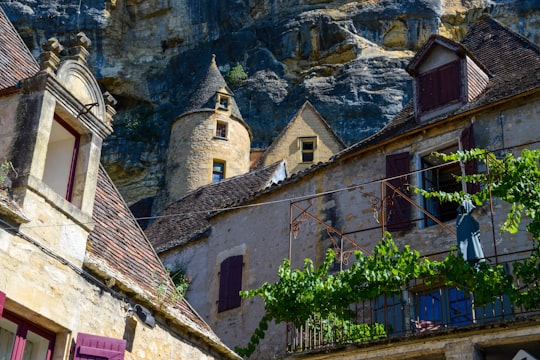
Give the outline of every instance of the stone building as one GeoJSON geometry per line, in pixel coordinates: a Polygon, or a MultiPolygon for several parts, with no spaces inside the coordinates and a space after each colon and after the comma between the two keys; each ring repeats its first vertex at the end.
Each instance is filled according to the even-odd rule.
{"type": "Polygon", "coordinates": [[[80,32],[67,50],[55,38],[46,43],[38,65],[0,7],[0,184],[0,359],[163,359],[184,358],[211,359],[240,359],[217,336],[185,300],[175,291],[167,272],[100,163],[102,140],[113,131],[112,124],[114,98],[101,91],[86,62],[90,40],[80,32]]]}
{"type": "MultiPolygon", "coordinates": [[[[459,43],[437,35],[431,36],[406,68],[414,84],[414,97],[392,121],[374,135],[342,151],[324,163],[318,164],[262,191],[229,201],[231,205],[206,215],[203,223],[189,223],[190,216],[164,218],[148,227],[147,234],[166,263],[180,263],[195,277],[186,297],[229,346],[244,346],[264,313],[264,305],[260,299],[244,300],[225,296],[232,289],[251,289],[276,280],[278,264],[290,257],[293,268],[300,268],[306,256],[320,262],[329,246],[338,251],[337,267],[346,265],[355,249],[370,252],[380,240],[385,229],[391,231],[398,245],[408,244],[423,255],[436,258],[456,244],[456,203],[449,207],[408,191],[408,185],[429,189],[467,189],[466,185],[452,182],[453,175],[486,170],[457,164],[442,165],[431,156],[432,152],[481,147],[500,155],[510,151],[517,155],[525,148],[537,148],[540,140],[540,47],[487,16],[482,16],[459,43]],[[176,229],[190,227],[187,234],[176,229]]],[[[360,344],[341,345],[310,337],[308,330],[300,340],[297,330],[282,324],[270,324],[266,337],[258,346],[253,358],[266,359],[285,357],[295,358],[390,359],[512,359],[517,353],[540,357],[538,315],[517,306],[504,297],[483,308],[475,307],[460,290],[443,286],[426,286],[418,282],[403,290],[400,296],[359,304],[358,322],[385,324],[386,338],[360,344]]],[[[511,266],[513,262],[529,256],[532,244],[525,230],[515,234],[499,233],[498,227],[506,218],[507,205],[496,198],[478,209],[476,215],[485,256],[491,262],[511,266]]],[[[178,209],[197,208],[196,196],[171,204],[178,209]]]]}
{"type": "Polygon", "coordinates": [[[344,143],[341,139],[331,128],[310,102],[306,101],[299,111],[295,115],[267,149],[266,149],[257,163],[266,166],[284,159],[287,161],[287,166],[288,174],[292,174],[306,169],[316,163],[328,161],[331,157],[346,147],[344,143]]]}

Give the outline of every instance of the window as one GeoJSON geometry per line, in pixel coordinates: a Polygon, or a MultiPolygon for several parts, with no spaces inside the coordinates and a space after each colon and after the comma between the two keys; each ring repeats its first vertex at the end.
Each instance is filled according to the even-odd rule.
{"type": "Polygon", "coordinates": [[[444,326],[461,326],[471,324],[473,320],[472,302],[471,297],[462,290],[448,287],[443,287],[426,290],[415,294],[414,318],[414,329],[419,332],[427,330],[436,330],[444,326]]]}
{"type": "Polygon", "coordinates": [[[0,322],[0,359],[13,360],[51,360],[54,347],[55,334],[51,333],[7,311],[4,311],[0,322]]]}
{"type": "Polygon", "coordinates": [[[55,116],[50,135],[47,151],[43,181],[46,184],[56,192],[70,201],[72,197],[74,182],[80,139],[80,135],[63,120],[55,116]]]}
{"type": "Polygon", "coordinates": [[[212,182],[217,182],[223,180],[225,176],[225,164],[221,162],[215,161],[213,162],[212,173],[212,182]]]}
{"type": "MultiPolygon", "coordinates": [[[[438,191],[453,192],[462,190],[462,184],[456,180],[456,176],[461,176],[461,168],[459,163],[444,165],[440,158],[432,155],[421,157],[422,179],[422,188],[429,191],[438,191]]],[[[434,198],[429,199],[423,199],[423,208],[440,221],[443,222],[455,219],[457,215],[457,208],[459,204],[455,202],[440,201],[434,198]]],[[[424,216],[424,226],[431,226],[437,223],[427,216],[424,216]]],[[[441,152],[448,153],[457,151],[457,146],[441,150],[441,152]]]]}
{"type": "Polygon", "coordinates": [[[455,61],[443,66],[427,72],[420,75],[418,81],[419,100],[420,110],[423,112],[429,111],[434,109],[456,101],[460,99],[461,90],[460,87],[460,61],[455,61]]]}
{"type": "Polygon", "coordinates": [[[222,138],[227,138],[228,123],[219,121],[216,124],[216,130],[215,137],[222,138]]]}
{"type": "Polygon", "coordinates": [[[383,295],[373,300],[374,321],[383,324],[387,334],[391,335],[393,334],[397,335],[402,334],[407,331],[406,324],[404,324],[404,307],[405,301],[400,295],[395,294],[391,295],[383,295]]]}
{"type": "Polygon", "coordinates": [[[220,110],[228,111],[230,108],[230,99],[228,96],[221,94],[219,94],[218,97],[218,101],[217,108],[220,110]]]}
{"type": "Polygon", "coordinates": [[[300,143],[301,157],[301,162],[306,163],[310,163],[314,161],[314,154],[316,147],[316,142],[317,138],[315,137],[308,137],[304,138],[299,138],[300,143]]]}
{"type": "Polygon", "coordinates": [[[238,307],[241,305],[241,298],[239,294],[241,290],[242,278],[243,258],[242,254],[237,256],[233,256],[226,259],[221,263],[219,278],[219,289],[218,312],[220,312],[238,307]]]}

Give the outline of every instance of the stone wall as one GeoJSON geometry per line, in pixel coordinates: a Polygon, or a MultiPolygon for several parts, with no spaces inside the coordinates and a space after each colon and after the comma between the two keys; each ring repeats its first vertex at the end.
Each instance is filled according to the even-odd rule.
{"type": "Polygon", "coordinates": [[[221,358],[199,342],[195,336],[191,335],[185,330],[158,316],[156,328],[151,328],[141,322],[137,315],[128,315],[128,304],[126,294],[101,286],[89,279],[92,275],[81,276],[82,271],[56,257],[56,253],[47,253],[40,242],[29,241],[2,229],[0,235],[0,261],[3,265],[0,275],[0,289],[8,295],[5,309],[56,334],[56,343],[53,360],[67,359],[79,332],[87,333],[120,339],[124,338],[129,318],[135,325],[132,347],[125,351],[125,360],[144,359],[169,359],[178,358],[214,359],[221,358]]]}

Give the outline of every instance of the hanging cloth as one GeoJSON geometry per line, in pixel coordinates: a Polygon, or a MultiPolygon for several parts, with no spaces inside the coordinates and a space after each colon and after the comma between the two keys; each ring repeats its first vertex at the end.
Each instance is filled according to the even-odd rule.
{"type": "Polygon", "coordinates": [[[484,253],[480,239],[480,230],[479,223],[473,218],[471,214],[475,207],[470,200],[464,200],[458,208],[458,213],[456,221],[457,244],[465,261],[468,261],[472,266],[480,260],[485,261],[484,253]]]}

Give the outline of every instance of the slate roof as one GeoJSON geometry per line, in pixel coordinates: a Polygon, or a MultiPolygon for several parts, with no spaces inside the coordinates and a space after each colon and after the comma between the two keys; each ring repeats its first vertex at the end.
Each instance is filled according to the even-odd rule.
{"type": "MultiPolygon", "coordinates": [[[[104,261],[105,265],[116,270],[119,275],[124,277],[152,295],[157,296],[157,285],[160,278],[168,276],[157,254],[143,232],[138,225],[114,184],[107,174],[103,167],[100,167],[98,178],[93,217],[95,226],[89,237],[87,247],[89,254],[104,261]]],[[[199,316],[183,298],[172,305],[180,310],[183,315],[204,331],[211,332],[210,328],[199,316]]]]}
{"type": "Polygon", "coordinates": [[[33,76],[39,71],[39,66],[8,18],[0,5],[0,90],[16,86],[20,80],[33,76]]]}
{"type": "Polygon", "coordinates": [[[182,198],[168,206],[159,216],[145,231],[158,253],[163,252],[198,238],[211,228],[209,219],[221,210],[241,203],[265,189],[275,181],[281,179],[276,177],[284,167],[284,162],[277,162],[269,166],[241,175],[225,179],[221,181],[204,186],[187,194],[182,198]]]}
{"type": "Polygon", "coordinates": [[[483,15],[471,28],[460,43],[488,72],[490,76],[489,82],[484,92],[472,101],[451,113],[432,119],[427,123],[419,124],[416,120],[412,99],[399,114],[377,133],[335,155],[332,160],[344,158],[366,148],[426,126],[431,126],[448,120],[460,115],[482,109],[494,103],[505,101],[521,94],[540,90],[540,47],[487,15],[483,15]]]}
{"type": "MultiPolygon", "coordinates": [[[[228,93],[233,94],[233,93],[227,85],[217,66],[214,54],[213,56],[207,72],[205,76],[191,96],[184,112],[181,116],[191,112],[205,110],[215,111],[216,103],[216,94],[221,88],[226,88],[228,93]]],[[[233,96],[231,96],[231,115],[243,122],[243,119],[237,104],[233,96]]]]}

